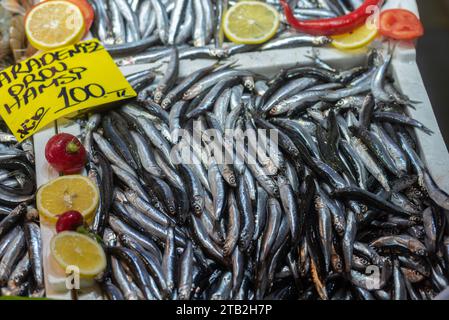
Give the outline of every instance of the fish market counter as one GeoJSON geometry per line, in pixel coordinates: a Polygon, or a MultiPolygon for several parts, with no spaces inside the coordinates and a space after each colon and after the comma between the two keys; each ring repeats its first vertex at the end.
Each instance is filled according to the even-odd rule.
{"type": "MultiPolygon", "coordinates": [[[[418,139],[422,157],[438,185],[449,194],[449,154],[439,128],[416,62],[416,52],[412,43],[400,43],[395,50],[392,65],[392,71],[395,82],[401,91],[413,101],[418,101],[416,109],[408,108],[408,112],[411,117],[420,121],[428,128],[433,131],[434,135],[428,135],[419,130],[415,130],[418,139]]],[[[308,57],[312,54],[312,48],[297,48],[239,54],[231,57],[229,61],[235,61],[238,68],[250,70],[266,76],[275,75],[280,69],[297,65],[307,65],[313,63],[308,57]]],[[[78,122],[70,119],[62,119],[50,125],[45,129],[34,135],[37,179],[38,187],[57,177],[58,173],[51,168],[45,159],[45,144],[54,134],[64,132],[79,136],[83,135],[78,122]]],[[[58,299],[73,299],[73,293],[66,289],[65,276],[56,272],[50,261],[50,240],[55,233],[54,228],[50,228],[42,222],[43,254],[47,297],[58,299]]],[[[336,68],[342,68],[346,69],[366,63],[367,51],[362,50],[355,52],[347,53],[329,48],[316,48],[315,51],[319,58],[336,68]]],[[[211,60],[182,60],[180,64],[180,77],[185,76],[196,70],[215,63],[211,60]]],[[[82,289],[77,292],[77,299],[102,299],[101,290],[94,284],[82,283],[82,289]]],[[[405,0],[389,0],[385,8],[402,7],[418,13],[415,1],[405,0]]],[[[134,66],[121,67],[125,75],[155,67],[155,63],[134,66]]],[[[389,44],[374,42],[374,46],[387,52],[389,44]]]]}

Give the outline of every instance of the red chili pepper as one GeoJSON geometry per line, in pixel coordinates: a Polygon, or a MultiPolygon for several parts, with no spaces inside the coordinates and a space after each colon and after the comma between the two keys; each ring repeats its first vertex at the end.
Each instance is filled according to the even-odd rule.
{"type": "Polygon", "coordinates": [[[373,14],[371,7],[375,6],[380,7],[383,3],[384,0],[365,0],[361,6],[352,12],[346,15],[334,18],[321,19],[315,20],[305,20],[303,21],[296,19],[291,8],[285,0],[279,0],[284,9],[287,20],[292,27],[302,32],[314,35],[330,35],[343,34],[351,31],[365,23],[369,16],[373,14]]]}

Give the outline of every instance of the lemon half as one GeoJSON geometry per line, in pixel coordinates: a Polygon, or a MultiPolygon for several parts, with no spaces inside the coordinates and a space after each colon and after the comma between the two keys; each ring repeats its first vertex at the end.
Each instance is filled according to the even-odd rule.
{"type": "Polygon", "coordinates": [[[30,43],[36,48],[42,50],[50,50],[76,43],[83,37],[85,30],[84,18],[80,9],[73,3],[66,1],[60,1],[56,0],[42,2],[33,7],[26,17],[25,26],[26,34],[30,43]]]}
{"type": "Polygon", "coordinates": [[[69,175],[54,179],[39,189],[36,196],[37,208],[42,218],[51,223],[56,223],[58,217],[57,216],[72,210],[79,211],[88,222],[93,216],[98,206],[99,200],[99,193],[98,188],[89,178],[79,175],[69,175]]]}
{"type": "Polygon", "coordinates": [[[337,48],[343,50],[352,50],[361,48],[366,46],[374,40],[378,34],[378,29],[370,25],[365,24],[360,27],[352,31],[352,32],[340,35],[332,36],[333,42],[332,40],[332,45],[337,48]]]}
{"type": "Polygon", "coordinates": [[[228,10],[223,21],[223,29],[228,39],[235,43],[242,44],[258,44],[266,42],[276,34],[279,27],[280,21],[279,13],[277,11],[274,7],[265,3],[257,1],[243,1],[236,4],[228,10]]]}
{"type": "Polygon", "coordinates": [[[66,231],[58,234],[53,237],[50,244],[50,248],[52,256],[55,260],[64,270],[69,266],[76,267],[79,271],[80,276],[87,277],[94,277],[103,271],[106,267],[106,256],[102,247],[94,240],[86,235],[70,231],[66,231]]]}

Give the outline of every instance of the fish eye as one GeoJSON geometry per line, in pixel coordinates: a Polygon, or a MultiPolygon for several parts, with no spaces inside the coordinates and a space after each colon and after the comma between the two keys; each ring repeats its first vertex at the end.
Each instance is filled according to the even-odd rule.
{"type": "Polygon", "coordinates": [[[426,251],[422,249],[418,249],[420,250],[417,250],[417,254],[423,256],[427,255],[426,254],[426,251]]]}

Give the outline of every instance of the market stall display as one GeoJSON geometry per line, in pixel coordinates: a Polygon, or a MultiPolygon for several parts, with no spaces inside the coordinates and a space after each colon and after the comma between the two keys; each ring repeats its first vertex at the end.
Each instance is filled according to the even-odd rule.
{"type": "MultiPolygon", "coordinates": [[[[289,35],[280,27],[279,36],[263,44],[222,44],[221,24],[211,18],[225,10],[226,2],[192,1],[114,1],[92,1],[97,19],[94,31],[116,58],[138,96],[128,102],[63,121],[34,135],[34,143],[43,146],[51,139],[46,161],[42,148],[36,150],[36,166],[39,189],[37,204],[43,220],[42,231],[47,297],[68,298],[72,294],[65,286],[64,268],[76,263],[81,267],[81,290],[77,290],[78,298],[141,299],[431,299],[448,286],[447,274],[449,261],[447,223],[449,205],[448,182],[438,171],[448,163],[447,150],[426,142],[442,141],[433,117],[427,115],[429,103],[418,78],[408,83],[400,72],[417,66],[404,66],[394,58],[411,54],[404,45],[376,45],[362,52],[340,53],[331,48],[312,51],[310,47],[338,42],[337,48],[358,48],[368,45],[377,36],[377,31],[357,29],[368,17],[355,10],[363,1],[349,1],[355,7],[346,7],[347,1],[306,1],[300,1],[287,20],[295,27],[293,16],[316,26],[319,18],[320,33],[289,35]],[[274,137],[257,135],[262,129],[275,134],[280,149],[261,148],[252,137],[270,142],[274,137]],[[341,32],[354,31],[350,36],[324,31],[325,19],[343,21],[341,32]],[[86,178],[76,175],[55,179],[60,171],[78,172],[85,162],[84,149],[87,153],[86,178]],[[190,7],[204,20],[181,14],[190,7]],[[81,141],[65,134],[52,139],[55,131],[75,134],[81,141]],[[188,30],[183,41],[176,43],[179,30],[188,30]],[[365,271],[377,269],[377,279],[365,271]],[[183,46],[192,37],[195,47],[183,46]],[[153,14],[135,17],[145,9],[153,14]],[[442,157],[437,164],[434,157],[439,151],[442,157]],[[160,60],[166,61],[161,73],[160,60]],[[185,24],[195,26],[191,31],[185,24]]],[[[391,30],[401,33],[400,21],[410,23],[410,17],[388,22],[391,30]]],[[[381,1],[364,1],[364,6],[381,5],[381,1]]]]}

